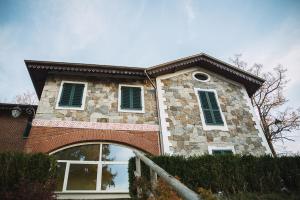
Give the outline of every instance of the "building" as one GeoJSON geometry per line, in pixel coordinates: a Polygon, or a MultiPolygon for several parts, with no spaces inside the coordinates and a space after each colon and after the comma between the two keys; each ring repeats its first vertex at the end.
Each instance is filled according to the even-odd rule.
{"type": "Polygon", "coordinates": [[[26,60],[25,62],[35,89],[40,101],[39,102],[29,135],[25,140],[24,152],[43,152],[55,155],[59,161],[61,178],[57,187],[61,198],[128,198],[127,166],[128,158],[133,155],[132,148],[154,155],[165,154],[195,155],[228,153],[261,155],[271,153],[251,103],[250,98],[265,80],[205,54],[199,54],[148,68],[141,68],[73,63],[54,62],[26,60]]]}

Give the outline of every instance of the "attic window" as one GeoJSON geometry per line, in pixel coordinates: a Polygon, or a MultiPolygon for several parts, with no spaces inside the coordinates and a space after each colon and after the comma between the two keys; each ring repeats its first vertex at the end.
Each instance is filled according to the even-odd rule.
{"type": "Polygon", "coordinates": [[[193,78],[198,81],[205,82],[209,81],[210,79],[209,75],[205,73],[201,72],[197,72],[193,74],[193,78]]]}

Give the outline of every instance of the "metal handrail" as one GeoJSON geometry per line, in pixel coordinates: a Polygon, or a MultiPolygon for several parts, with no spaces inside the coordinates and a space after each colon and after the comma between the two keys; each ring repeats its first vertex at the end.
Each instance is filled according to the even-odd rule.
{"type": "Polygon", "coordinates": [[[140,161],[141,160],[152,170],[158,175],[176,191],[180,196],[186,200],[201,200],[200,196],[196,193],[183,184],[174,177],[166,172],[165,170],[160,167],[142,153],[136,150],[134,150],[134,152],[137,158],[136,161],[136,170],[135,175],[137,176],[141,176],[141,172],[140,161]]]}

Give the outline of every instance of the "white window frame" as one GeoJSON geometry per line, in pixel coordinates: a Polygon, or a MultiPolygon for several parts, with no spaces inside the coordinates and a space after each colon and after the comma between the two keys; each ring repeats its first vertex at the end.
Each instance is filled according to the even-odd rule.
{"type": "Polygon", "coordinates": [[[84,110],[85,106],[87,92],[87,88],[88,84],[87,82],[71,81],[67,81],[63,80],[60,85],[60,87],[56,103],[56,105],[55,109],[59,109],[74,110],[84,110]],[[71,107],[63,106],[59,106],[59,102],[61,97],[63,86],[64,83],[79,84],[84,84],[84,88],[83,92],[82,101],[81,107],[71,107]]]}
{"type": "Polygon", "coordinates": [[[118,112],[122,112],[137,113],[145,113],[144,98],[144,87],[141,85],[135,85],[123,84],[119,84],[118,95],[118,112]],[[141,97],[142,109],[140,110],[122,109],[121,106],[121,87],[124,87],[122,86],[127,87],[134,87],[141,88],[141,97]]]}
{"type": "Polygon", "coordinates": [[[214,89],[210,89],[194,88],[195,94],[196,94],[199,107],[200,112],[200,116],[202,124],[203,130],[207,130],[207,131],[211,130],[215,130],[228,131],[228,127],[222,110],[220,105],[219,100],[217,93],[218,92],[214,89]],[[214,92],[216,98],[217,104],[219,108],[222,119],[224,124],[222,125],[207,125],[205,122],[204,114],[202,109],[201,104],[200,97],[198,93],[199,91],[203,91],[214,92]]]}
{"type": "Polygon", "coordinates": [[[209,154],[213,155],[211,154],[213,154],[213,150],[231,150],[233,154],[236,154],[234,147],[235,146],[208,146],[208,150],[209,154]]]}
{"type": "Polygon", "coordinates": [[[127,190],[113,189],[105,190],[101,190],[102,169],[102,166],[106,164],[123,165],[128,165],[128,161],[103,161],[101,160],[102,152],[102,145],[105,144],[111,144],[116,145],[127,148],[127,149],[134,150],[134,149],[128,146],[123,145],[115,143],[103,142],[87,142],[83,143],[77,144],[67,146],[56,150],[48,154],[51,155],[63,150],[78,146],[91,145],[95,144],[99,145],[100,150],[99,153],[99,160],[97,161],[90,161],[70,160],[57,160],[57,162],[64,163],[66,163],[62,191],[55,191],[56,194],[78,193],[84,193],[88,194],[95,193],[129,193],[129,189],[127,190]],[[97,174],[96,189],[94,190],[67,190],[67,186],[70,167],[71,164],[97,164],[98,170],[97,169],[97,174]]]}
{"type": "Polygon", "coordinates": [[[192,75],[193,79],[200,82],[206,82],[210,81],[210,75],[207,74],[207,73],[200,71],[195,71],[197,72],[193,72],[192,75]],[[209,78],[206,80],[200,80],[195,77],[196,74],[199,74],[197,73],[202,74],[203,74],[207,76],[209,78]]]}

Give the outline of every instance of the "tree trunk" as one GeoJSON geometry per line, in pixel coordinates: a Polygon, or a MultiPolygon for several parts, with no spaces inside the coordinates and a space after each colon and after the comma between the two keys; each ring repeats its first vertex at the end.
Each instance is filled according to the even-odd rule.
{"type": "Polygon", "coordinates": [[[277,156],[276,152],[272,143],[268,138],[267,140],[268,144],[272,153],[274,157],[278,157],[277,156]]]}

